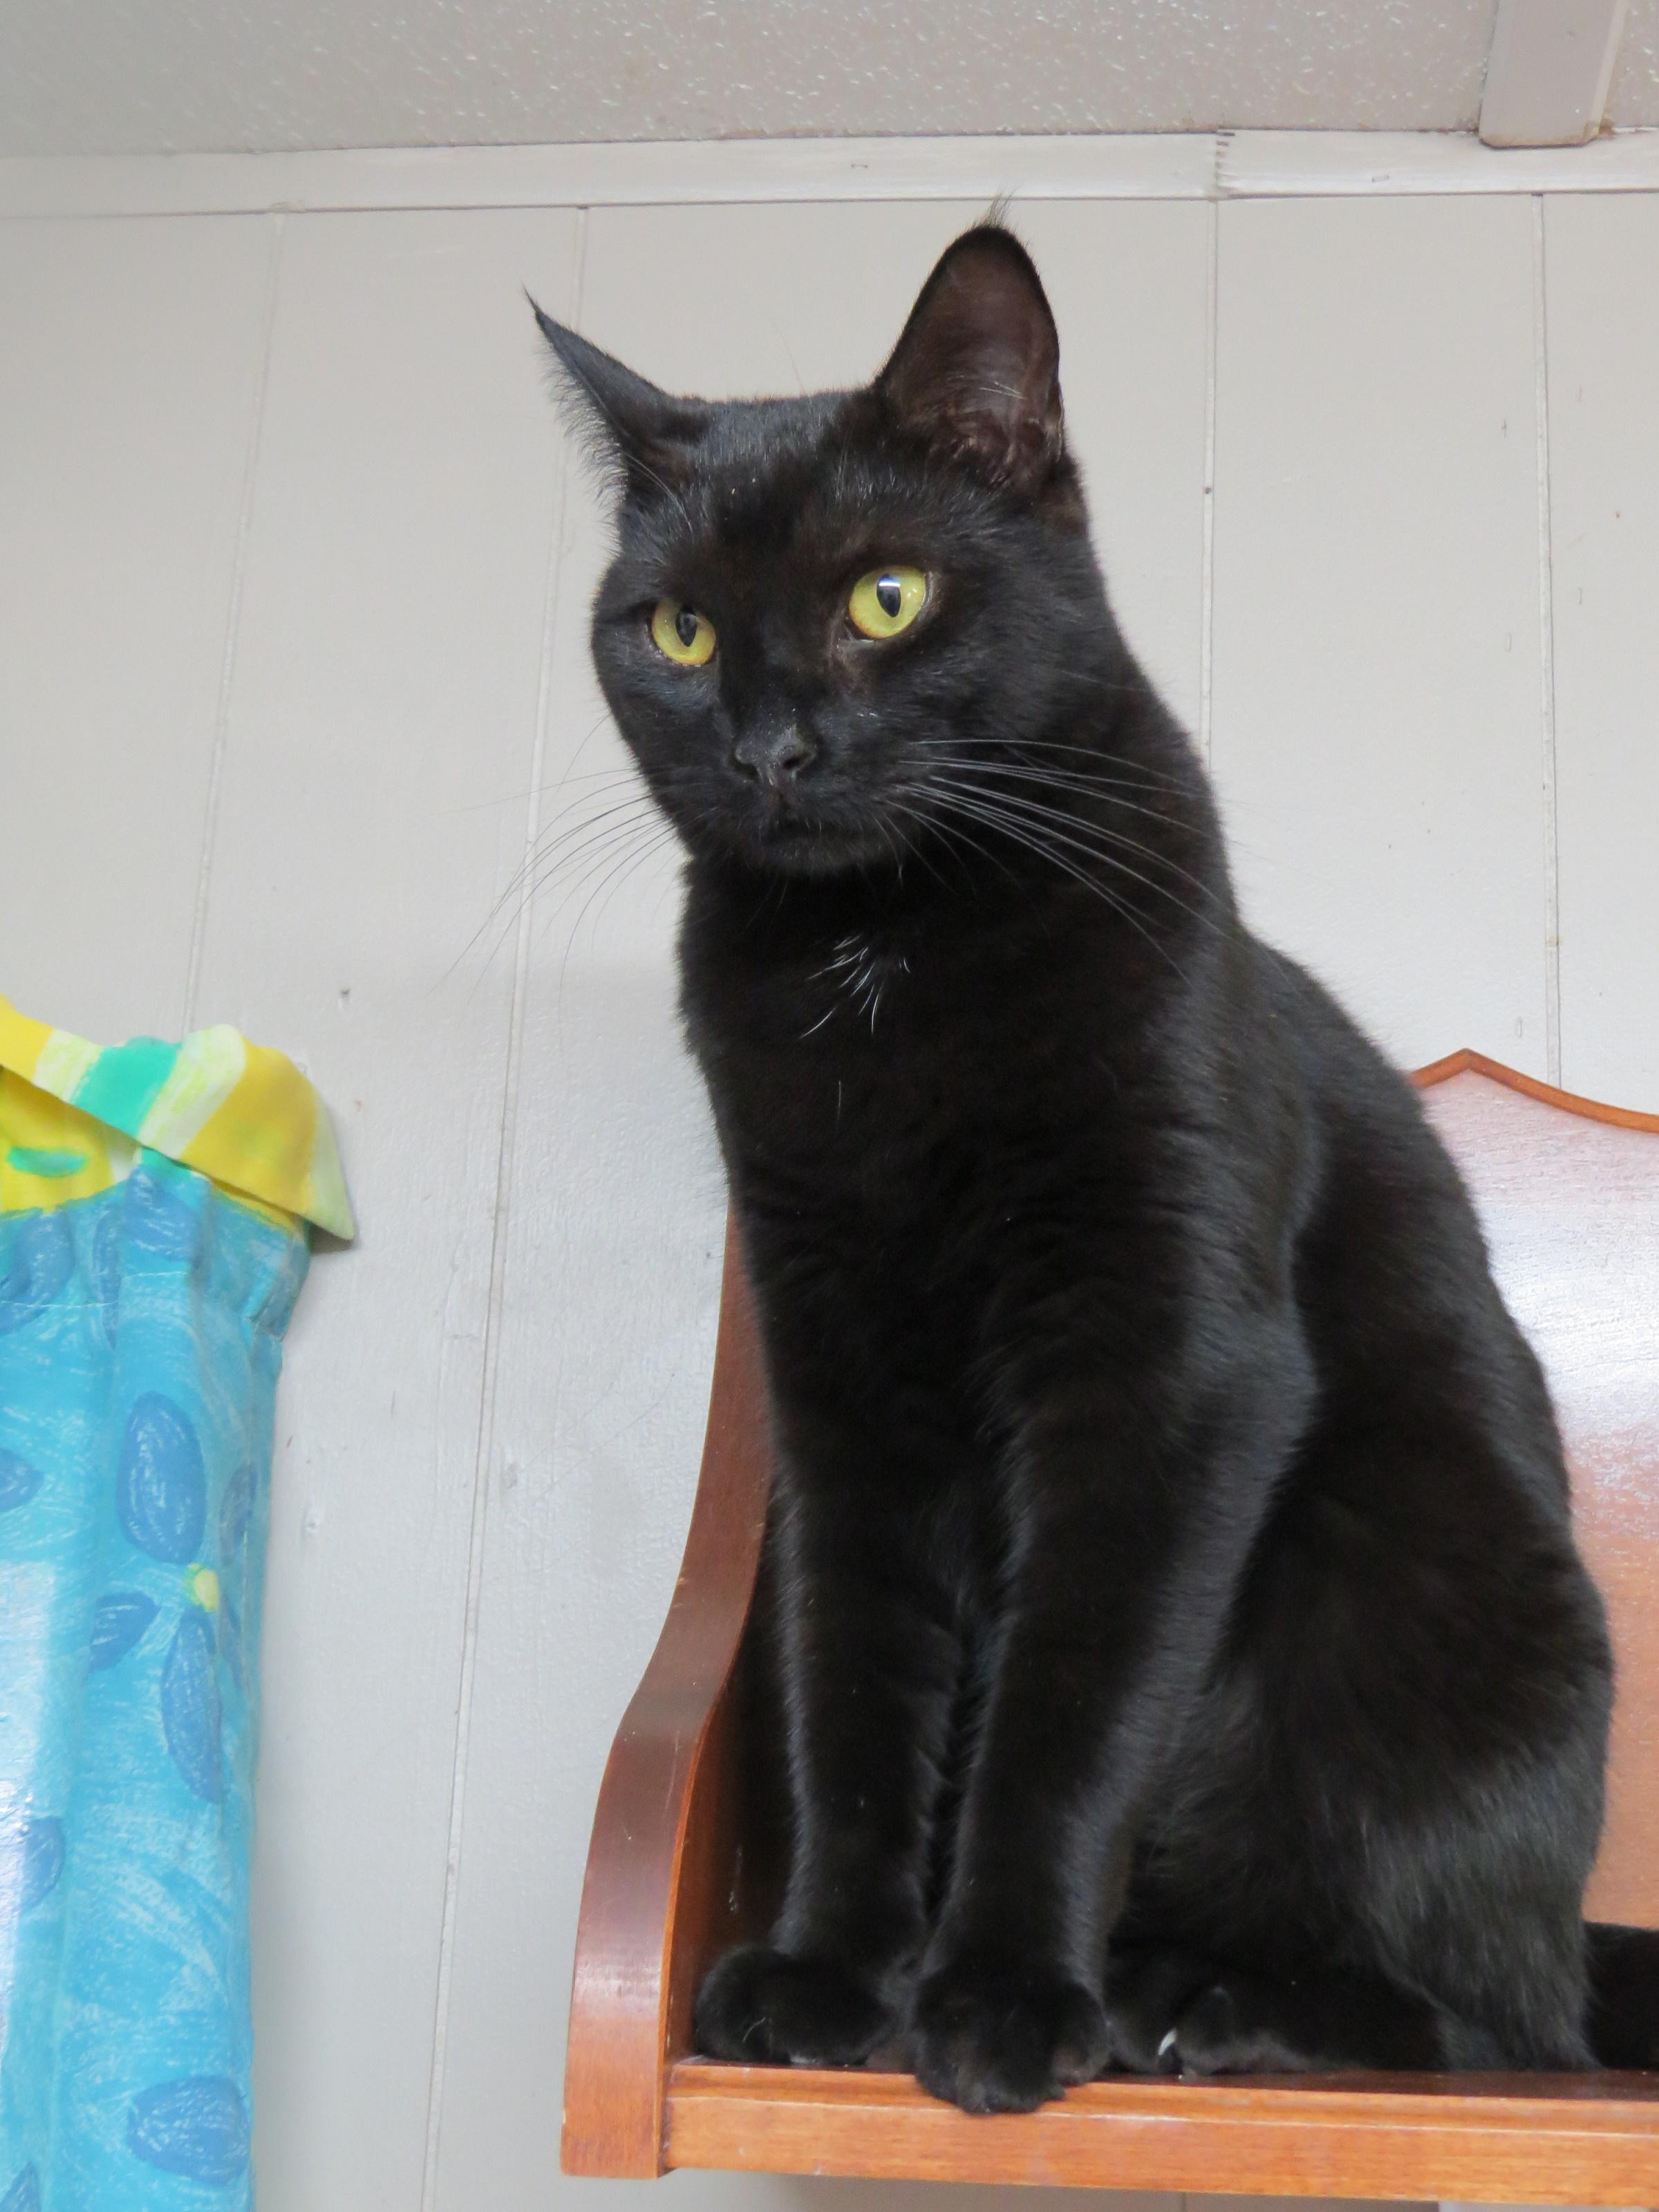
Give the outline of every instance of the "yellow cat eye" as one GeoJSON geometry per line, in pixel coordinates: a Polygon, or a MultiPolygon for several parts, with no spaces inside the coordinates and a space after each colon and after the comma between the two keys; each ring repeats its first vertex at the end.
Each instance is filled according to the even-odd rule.
{"type": "Polygon", "coordinates": [[[672,662],[687,666],[702,666],[710,660],[715,650],[716,635],[713,624],[702,613],[666,598],[658,603],[650,622],[650,635],[658,649],[672,662]]]}
{"type": "Polygon", "coordinates": [[[866,637],[878,640],[889,638],[908,628],[921,611],[927,596],[927,580],[924,573],[912,567],[895,566],[872,570],[860,579],[853,588],[848,603],[848,614],[854,626],[866,637]]]}

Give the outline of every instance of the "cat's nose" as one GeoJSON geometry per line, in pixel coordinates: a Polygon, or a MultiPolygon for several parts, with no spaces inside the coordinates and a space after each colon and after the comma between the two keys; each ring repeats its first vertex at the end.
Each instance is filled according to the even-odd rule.
{"type": "Polygon", "coordinates": [[[774,789],[783,789],[802,773],[817,757],[817,748],[798,722],[793,721],[748,732],[733,746],[732,759],[737,765],[774,789]]]}

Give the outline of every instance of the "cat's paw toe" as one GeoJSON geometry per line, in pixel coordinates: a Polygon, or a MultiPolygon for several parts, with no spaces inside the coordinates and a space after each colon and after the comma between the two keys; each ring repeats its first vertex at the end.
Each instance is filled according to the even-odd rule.
{"type": "Polygon", "coordinates": [[[750,1944],[729,1953],[707,1974],[697,1996],[693,2035],[698,2049],[709,2057],[748,2063],[840,2065],[859,2063],[890,2033],[893,2020],[887,2005],[859,1982],[830,1963],[798,1958],[768,1946],[750,1944]]]}
{"type": "Polygon", "coordinates": [[[1304,2069],[1309,2061],[1283,2031],[1272,2007],[1248,1980],[1219,1979],[1194,1996],[1164,2035],[1158,2054],[1158,2069],[1166,2074],[1194,2076],[1247,2073],[1279,2073],[1304,2069]]]}
{"type": "Polygon", "coordinates": [[[944,1968],[925,1978],[916,1992],[912,2019],[911,2055],[917,2078],[931,2093],[972,2113],[1028,2112],[1098,2073],[1109,2049],[1106,2018],[1099,1996],[1085,1986],[1061,1977],[966,1965],[944,1968]]]}
{"type": "Polygon", "coordinates": [[[1111,2047],[1106,2065],[1112,2070],[1154,2075],[1169,2069],[1177,2042],[1176,2023],[1198,1994],[1209,1987],[1215,1977],[1214,1962],[1175,1948],[1135,1950],[1112,1955],[1107,1978],[1107,2002],[1111,2047]]]}

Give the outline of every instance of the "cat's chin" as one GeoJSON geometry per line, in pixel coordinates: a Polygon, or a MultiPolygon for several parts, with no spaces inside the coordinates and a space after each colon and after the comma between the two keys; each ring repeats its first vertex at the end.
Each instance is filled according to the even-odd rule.
{"type": "Polygon", "coordinates": [[[821,880],[843,875],[890,872],[902,866],[904,843],[877,829],[834,828],[798,822],[783,822],[739,840],[738,856],[750,868],[760,872],[821,880]]]}
{"type": "Polygon", "coordinates": [[[827,880],[843,876],[893,871],[896,865],[892,849],[871,844],[856,848],[830,842],[817,842],[788,848],[770,850],[757,860],[763,872],[799,878],[827,880]]]}

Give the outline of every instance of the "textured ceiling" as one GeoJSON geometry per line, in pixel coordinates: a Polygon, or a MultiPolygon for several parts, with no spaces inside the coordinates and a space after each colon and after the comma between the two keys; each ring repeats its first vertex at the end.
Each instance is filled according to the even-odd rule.
{"type": "MultiPolygon", "coordinates": [[[[1476,119],[1495,0],[0,0],[0,153],[133,152],[568,142],[772,135],[1106,131],[1252,126],[1414,129],[1468,128],[1476,119]]],[[[1615,81],[1613,119],[1659,123],[1659,0],[1632,0],[1630,29],[1615,81]]]]}
{"type": "Polygon", "coordinates": [[[1615,124],[1659,125],[1659,0],[1631,0],[1626,30],[1609,92],[1607,116],[1615,124]]]}

